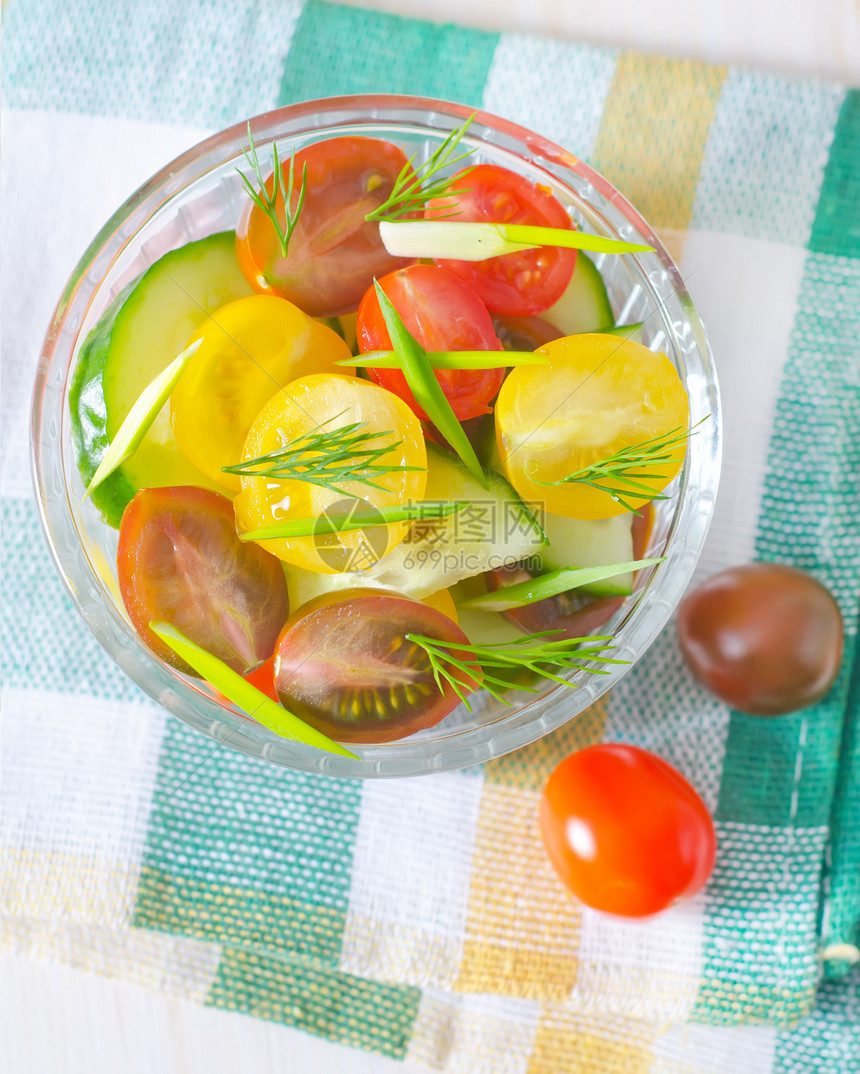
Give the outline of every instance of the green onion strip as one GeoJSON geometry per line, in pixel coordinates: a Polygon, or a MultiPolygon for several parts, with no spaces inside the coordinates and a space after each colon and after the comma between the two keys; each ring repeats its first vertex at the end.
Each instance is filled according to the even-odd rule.
{"type": "Polygon", "coordinates": [[[395,354],[399,360],[408,385],[417,403],[455,451],[483,489],[487,488],[487,479],[475,452],[432,370],[424,349],[406,328],[396,309],[375,279],[373,281],[395,354]]]}
{"type": "Polygon", "coordinates": [[[490,593],[470,598],[459,603],[459,607],[495,611],[503,611],[520,607],[622,574],[646,568],[662,562],[662,558],[649,558],[622,563],[584,568],[567,568],[546,573],[529,580],[502,587],[490,593]]]}
{"type": "Polygon", "coordinates": [[[358,759],[356,755],[312,727],[259,690],[217,657],[198,646],[173,626],[165,622],[149,622],[149,628],[203,678],[250,716],[276,734],[334,754],[358,759]]]}
{"type": "MultiPolygon", "coordinates": [[[[424,352],[431,369],[487,369],[542,365],[546,364],[549,359],[547,355],[535,352],[511,351],[453,351],[449,352],[424,352]]],[[[357,365],[367,368],[400,369],[401,363],[395,351],[377,350],[360,354],[347,360],[338,360],[337,365],[351,367],[357,365]]]]}
{"type": "Polygon", "coordinates": [[[313,535],[362,529],[401,521],[442,518],[461,510],[468,505],[464,502],[434,501],[426,501],[415,504],[353,510],[349,512],[328,515],[324,514],[316,518],[286,519],[269,526],[239,534],[242,541],[252,541],[313,535]]]}
{"type": "Polygon", "coordinates": [[[615,254],[654,251],[652,246],[609,238],[574,229],[541,227],[534,225],[508,224],[443,220],[416,220],[397,222],[380,222],[380,235],[387,251],[397,257],[437,258],[470,261],[481,261],[511,253],[547,246],[563,247],[615,254]]]}

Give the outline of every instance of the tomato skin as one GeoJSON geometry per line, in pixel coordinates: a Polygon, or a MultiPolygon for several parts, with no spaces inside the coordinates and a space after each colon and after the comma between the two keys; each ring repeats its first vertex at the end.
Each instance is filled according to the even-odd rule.
{"type": "Polygon", "coordinates": [[[119,534],[117,564],[120,593],[133,626],[149,649],[171,666],[192,676],[197,674],[148,628],[149,621],[165,620],[203,648],[224,661],[239,674],[246,674],[271,656],[279,632],[289,612],[286,584],[279,561],[259,547],[238,540],[231,501],[215,492],[191,485],[140,490],[124,511],[119,534]]]}
{"type": "Polygon", "coordinates": [[[282,705],[319,730],[341,742],[382,743],[402,738],[439,723],[460,701],[449,684],[442,693],[435,684],[425,650],[404,638],[408,632],[467,645],[469,641],[456,624],[435,608],[403,596],[381,590],[353,589],[323,595],[304,604],[287,622],[277,642],[275,653],[275,684],[282,705]]]}
{"type": "Polygon", "coordinates": [[[751,715],[777,716],[801,709],[821,699],[829,691],[838,674],[843,648],[843,625],[838,606],[828,590],[808,574],[790,566],[773,563],[756,563],[727,569],[713,576],[682,599],[678,620],[678,634],[681,651],[696,678],[726,704],[751,715]]]}
{"type": "MultiPolygon", "coordinates": [[[[572,229],[571,221],[562,205],[549,190],[533,184],[521,175],[497,165],[485,164],[463,170],[454,177],[446,193],[428,202],[424,215],[431,219],[449,213],[456,221],[519,224],[572,229]]],[[[537,249],[508,254],[480,262],[440,259],[436,263],[450,270],[472,286],[492,312],[520,315],[542,313],[560,298],[570,281],[576,261],[576,250],[557,247],[543,247],[537,249]]]]}
{"type": "MultiPolygon", "coordinates": [[[[382,244],[377,223],[365,221],[365,215],[385,202],[401,169],[408,163],[400,148],[383,140],[346,135],[310,145],[295,153],[293,207],[297,205],[303,167],[307,165],[306,197],[284,259],[271,221],[249,200],[237,226],[237,254],[241,270],[255,290],[287,298],[313,317],[335,316],[354,311],[373,278],[408,264],[408,260],[390,257],[382,244]]],[[[289,178],[289,160],[282,163],[282,192],[289,178]]],[[[283,221],[283,193],[278,194],[278,215],[283,221]]],[[[270,194],[273,186],[270,176],[266,184],[270,194]]]]}
{"type": "Polygon", "coordinates": [[[599,744],[574,753],[561,762],[549,777],[540,802],[540,830],[550,861],[564,884],[585,904],[597,910],[628,917],[646,917],[665,909],[678,899],[695,894],[704,886],[714,866],[716,842],[712,820],[703,801],[684,777],[665,761],[635,746],[624,744],[599,744]]]}
{"type": "MultiPolygon", "coordinates": [[[[406,327],[427,351],[485,350],[502,350],[488,311],[473,289],[453,274],[434,265],[419,264],[388,274],[378,282],[399,313],[406,327]]],[[[496,395],[504,379],[505,368],[485,370],[436,370],[436,376],[457,418],[463,420],[491,411],[488,404],[496,395]]],[[[357,335],[361,352],[391,348],[391,341],[381,310],[375,288],[371,286],[364,296],[358,310],[357,335]]],[[[415,400],[401,370],[371,369],[367,371],[371,379],[401,397],[422,420],[429,418],[415,400]]]]}

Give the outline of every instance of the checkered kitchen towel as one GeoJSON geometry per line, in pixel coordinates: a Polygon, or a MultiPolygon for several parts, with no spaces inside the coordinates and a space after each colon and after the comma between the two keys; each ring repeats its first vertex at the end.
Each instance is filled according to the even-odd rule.
{"type": "Polygon", "coordinates": [[[860,578],[860,92],[821,82],[405,20],[311,0],[189,0],[188,4],[7,0],[5,7],[3,203],[4,433],[3,510],[5,699],[3,808],[5,942],[11,948],[306,1029],[329,1038],[452,1071],[846,1072],[860,1069],[860,983],[850,968],[860,937],[860,682],[854,661],[860,578]],[[726,449],[721,497],[699,575],[752,559],[788,561],[813,572],[838,596],[848,633],[843,673],[825,701],[796,715],[763,721],[730,710],[693,684],[668,629],[608,701],[544,742],[476,770],[405,781],[348,782],[283,771],[215,746],[157,708],[117,671],[77,618],[48,557],[27,476],[27,401],[40,341],[65,278],[104,219],[151,171],[214,129],[295,99],[366,91],[411,92],[460,100],[540,130],[601,169],[665,236],[708,327],[725,397],[726,449]],[[576,747],[631,735],[681,769],[713,810],[719,842],[716,870],[702,895],[650,922],[619,922],[581,908],[551,875],[534,828],[538,791],[556,760],[576,747]]]}

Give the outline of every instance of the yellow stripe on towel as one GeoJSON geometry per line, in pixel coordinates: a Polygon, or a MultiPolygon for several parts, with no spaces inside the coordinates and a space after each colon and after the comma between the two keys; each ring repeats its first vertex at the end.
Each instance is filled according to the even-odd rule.
{"type": "Polygon", "coordinates": [[[677,262],[682,253],[684,235],[690,222],[694,198],[707,138],[726,72],[725,67],[684,60],[665,59],[626,53],[620,55],[606,103],[591,163],[612,182],[654,228],[677,262]]]}

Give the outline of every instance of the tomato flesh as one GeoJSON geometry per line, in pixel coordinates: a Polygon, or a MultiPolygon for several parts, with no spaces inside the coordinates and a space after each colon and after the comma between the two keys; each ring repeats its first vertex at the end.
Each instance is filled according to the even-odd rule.
{"type": "Polygon", "coordinates": [[[667,356],[654,353],[641,344],[612,335],[594,333],[563,337],[538,349],[549,358],[545,365],[515,367],[504,381],[495,406],[497,447],[506,477],[525,501],[543,503],[549,513],[584,519],[609,518],[629,510],[623,502],[626,486],[610,476],[602,480],[603,490],[582,482],[567,482],[565,478],[611,457],[615,453],[672,433],[682,437],[664,453],[667,461],[645,462],[634,467],[635,478],[656,494],[660,492],[678,472],[685,456],[689,406],[684,384],[667,356]]]}
{"type": "MultiPolygon", "coordinates": [[[[548,189],[531,183],[523,176],[497,165],[485,164],[466,169],[453,178],[446,193],[428,202],[425,214],[429,219],[449,214],[454,221],[537,225],[570,230],[573,226],[564,208],[548,189]]],[[[542,247],[475,262],[439,258],[437,263],[451,271],[473,287],[491,311],[511,315],[535,314],[545,311],[560,298],[570,281],[576,263],[576,250],[558,247],[542,247]]]]}
{"type": "Polygon", "coordinates": [[[120,592],[132,624],[146,645],[165,662],[187,674],[197,674],[148,628],[149,621],[166,621],[208,652],[216,656],[242,675],[254,669],[270,656],[289,611],[286,584],[280,562],[255,544],[242,544],[237,535],[231,501],[213,491],[191,486],[141,489],[125,509],[119,533],[117,563],[120,592]]]}
{"type": "Polygon", "coordinates": [[[717,849],[713,825],[706,806],[689,782],[667,762],[637,747],[624,744],[600,744],[581,750],[562,761],[550,775],[540,802],[541,835],[551,863],[565,885],[588,907],[627,917],[649,916],[665,909],[677,900],[694,894],[704,886],[712,870],[717,849]]]}
{"type": "Polygon", "coordinates": [[[843,647],[843,625],[838,606],[829,591],[807,573],[785,564],[757,563],[728,569],[716,574],[686,596],[679,607],[678,636],[682,652],[695,677],[725,703],[750,715],[775,716],[801,709],[821,699],[831,689],[839,670],[843,647]]]}
{"type": "MultiPolygon", "coordinates": [[[[470,287],[453,274],[435,266],[422,264],[401,269],[382,278],[378,282],[399,313],[406,327],[427,351],[503,350],[486,307],[470,287]]],[[[489,412],[489,402],[496,396],[504,378],[505,368],[483,370],[436,370],[435,374],[456,416],[463,420],[489,412]]],[[[391,348],[391,341],[381,310],[375,288],[371,287],[363,298],[358,312],[357,333],[361,352],[391,348]]],[[[367,371],[371,379],[403,399],[422,421],[429,417],[416,402],[401,370],[371,369],[367,371]]]]}
{"type": "Polygon", "coordinates": [[[240,488],[240,477],[223,471],[223,467],[239,463],[248,429],[264,404],[284,385],[306,374],[329,372],[346,376],[354,371],[335,363],[352,358],[348,346],[336,332],[310,317],[291,302],[270,295],[255,295],[235,301],[216,310],[191,337],[189,344],[200,343],[171,395],[171,422],[178,445],[185,456],[214,482],[235,494],[240,488]]]}
{"type": "MultiPolygon", "coordinates": [[[[292,478],[276,479],[252,475],[242,475],[242,489],[235,501],[236,522],[243,533],[292,519],[319,519],[328,514],[349,514],[352,510],[390,507],[423,499],[426,483],[426,450],[419,421],[402,400],[376,385],[359,378],[324,374],[298,378],[272,397],[253,422],[241,455],[247,461],[283,449],[288,442],[317,433],[321,427],[331,432],[348,425],[359,425],[354,434],[381,434],[369,444],[374,448],[390,447],[379,463],[395,467],[390,472],[373,475],[373,486],[356,480],[320,484],[292,478]]],[[[409,522],[396,522],[386,525],[266,540],[264,547],[280,559],[319,574],[369,568],[407,535],[409,522]]]]}
{"type": "Polygon", "coordinates": [[[380,743],[399,739],[436,724],[460,702],[448,683],[443,692],[436,684],[426,651],[405,636],[412,632],[445,641],[468,644],[468,639],[454,622],[434,608],[409,598],[381,591],[356,589],[323,595],[303,605],[287,623],[277,642],[275,660],[275,683],[280,700],[285,707],[331,737],[344,742],[380,743]]]}
{"type": "MultiPolygon", "coordinates": [[[[407,159],[400,148],[383,140],[347,135],[308,146],[295,154],[292,208],[297,208],[303,168],[307,165],[305,198],[284,259],[274,227],[268,217],[249,200],[237,227],[237,255],[242,271],[254,289],[289,299],[313,317],[329,317],[354,311],[373,278],[408,264],[408,260],[390,257],[382,243],[377,224],[364,218],[386,200],[407,159]]],[[[279,220],[284,221],[283,193],[289,176],[289,161],[282,163],[282,182],[277,204],[279,220]]],[[[267,182],[269,194],[274,187],[271,176],[267,182]]]]}

